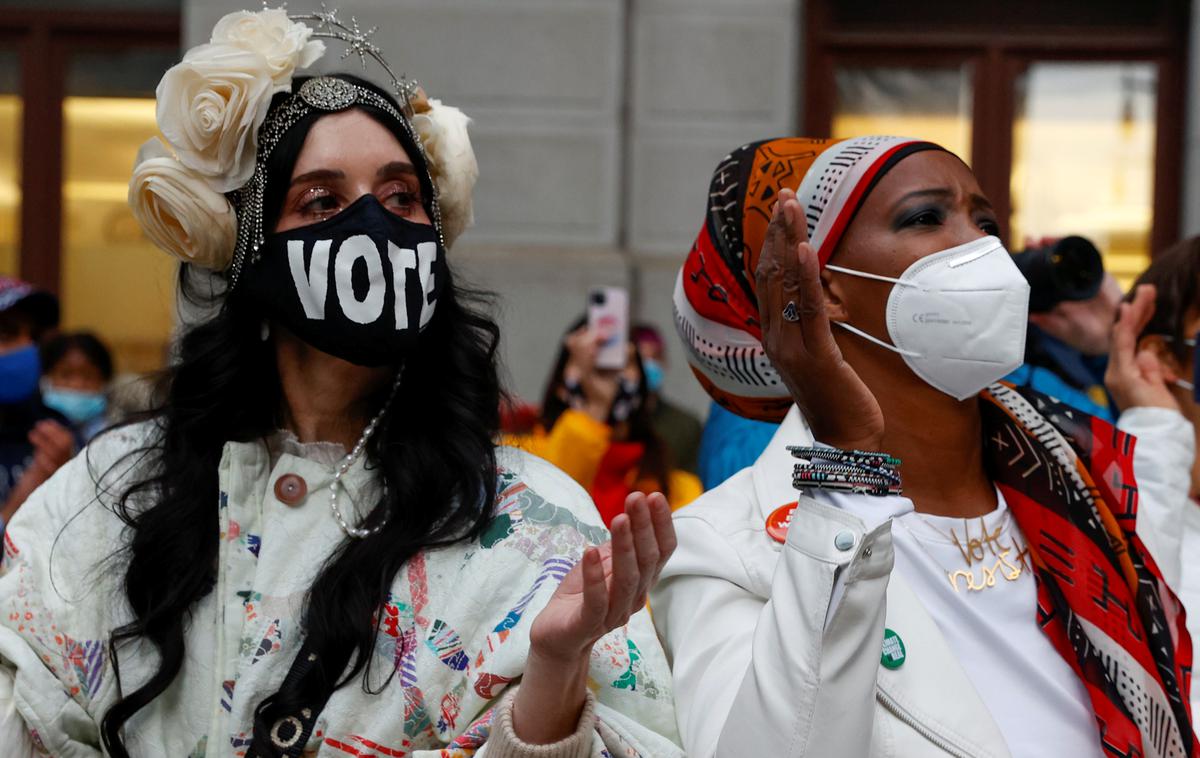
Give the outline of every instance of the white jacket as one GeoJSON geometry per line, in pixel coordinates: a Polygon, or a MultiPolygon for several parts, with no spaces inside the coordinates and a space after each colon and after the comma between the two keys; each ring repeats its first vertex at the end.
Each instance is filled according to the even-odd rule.
{"type": "MultiPolygon", "coordinates": [[[[812,444],[812,437],[795,407],[757,462],[675,515],[680,544],[651,597],[655,622],[672,663],[680,731],[689,757],[770,755],[782,758],[1009,756],[1006,741],[936,624],[902,576],[894,573],[890,519],[901,513],[876,513],[879,525],[871,530],[854,514],[801,495],[785,545],[766,535],[765,522],[774,509],[798,499],[789,477],[794,462],[786,446],[812,444]],[[903,629],[907,656],[903,666],[892,671],[879,663],[884,628],[903,629]]],[[[1188,621],[1193,637],[1200,623],[1200,509],[1187,496],[1195,445],[1191,426],[1176,411],[1136,408],[1121,416],[1120,428],[1136,436],[1134,463],[1139,489],[1139,535],[1190,613],[1188,621]]]]}
{"type": "Polygon", "coordinates": [[[775,509],[798,498],[789,476],[794,461],[785,446],[811,444],[811,437],[795,407],[757,462],[675,515],[680,545],[650,599],[655,621],[673,666],[678,722],[686,751],[691,758],[769,756],[784,758],[939,757],[999,758],[1010,755],[1004,738],[935,623],[903,578],[892,574],[893,550],[889,519],[869,532],[858,517],[808,497],[801,497],[786,543],[781,545],[765,533],[765,520],[775,509]],[[906,663],[894,671],[879,664],[884,627],[905,630],[906,663]],[[835,543],[846,545],[848,531],[854,547],[843,551],[835,543]]]}

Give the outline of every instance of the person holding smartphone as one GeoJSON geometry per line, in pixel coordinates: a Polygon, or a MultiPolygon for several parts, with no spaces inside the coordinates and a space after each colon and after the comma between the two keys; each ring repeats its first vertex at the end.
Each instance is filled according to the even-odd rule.
{"type": "Polygon", "coordinates": [[[638,351],[628,338],[627,319],[606,309],[616,299],[610,290],[598,290],[589,297],[589,316],[574,323],[564,338],[544,393],[540,421],[533,433],[513,442],[565,471],[588,491],[606,524],[620,513],[624,499],[633,492],[663,492],[673,510],[686,505],[703,492],[696,476],[673,467],[664,441],[654,432],[647,379],[638,351]],[[597,302],[602,292],[606,300],[597,302]]]}

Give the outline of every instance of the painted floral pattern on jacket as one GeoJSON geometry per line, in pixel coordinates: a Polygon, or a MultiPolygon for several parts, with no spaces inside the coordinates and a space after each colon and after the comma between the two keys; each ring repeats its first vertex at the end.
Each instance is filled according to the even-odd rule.
{"type": "MultiPolygon", "coordinates": [[[[487,742],[494,705],[522,674],[532,620],[588,545],[597,545],[609,537],[582,489],[543,461],[515,451],[501,450],[494,518],[478,541],[421,552],[402,568],[376,618],[379,629],[366,683],[361,678],[336,691],[318,717],[304,756],[394,756],[467,758],[487,742]]],[[[303,641],[299,620],[306,588],[341,537],[319,495],[292,507],[274,500],[273,483],[286,472],[306,478],[309,493],[325,493],[331,472],[316,462],[285,454],[273,462],[261,443],[229,443],[220,470],[220,570],[213,592],[194,606],[185,667],[167,692],[135,717],[132,755],[246,755],[256,706],[275,690],[303,641]]],[[[102,561],[113,551],[92,546],[62,554],[52,567],[58,594],[50,587],[51,562],[44,555],[60,531],[60,541],[82,537],[84,531],[63,523],[80,509],[65,502],[97,498],[91,474],[77,459],[28,503],[6,533],[0,584],[0,655],[24,675],[15,679],[16,694],[32,703],[29,725],[53,754],[99,755],[96,725],[116,697],[106,631],[127,620],[118,573],[109,568],[93,588],[80,592],[86,560],[102,561]],[[69,554],[73,569],[63,576],[58,564],[69,554]]],[[[601,640],[593,650],[589,683],[598,700],[593,757],[678,756],[668,668],[646,613],[601,640]]],[[[123,526],[106,507],[85,507],[73,520],[114,546],[124,537],[123,526]]],[[[120,653],[122,681],[135,681],[153,671],[155,656],[136,645],[120,653]]],[[[372,483],[360,466],[345,476],[349,503],[369,501],[372,483]]]]}

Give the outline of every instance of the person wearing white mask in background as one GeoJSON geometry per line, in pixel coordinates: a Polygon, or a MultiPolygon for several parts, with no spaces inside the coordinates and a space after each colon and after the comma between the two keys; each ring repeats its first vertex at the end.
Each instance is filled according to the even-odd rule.
{"type": "MultiPolygon", "coordinates": [[[[1187,613],[1187,624],[1193,638],[1200,629],[1200,462],[1196,457],[1200,420],[1200,404],[1196,388],[1196,339],[1200,332],[1200,236],[1180,242],[1155,256],[1150,266],[1138,277],[1127,303],[1122,304],[1113,333],[1106,385],[1122,412],[1117,422],[1120,429],[1138,438],[1133,452],[1140,497],[1138,530],[1171,587],[1177,592],[1187,613]]],[[[1198,702],[1193,688],[1193,713],[1198,702]]]]}
{"type": "Polygon", "coordinates": [[[678,722],[688,756],[864,756],[1192,756],[1196,746],[1186,702],[1191,659],[1178,605],[1134,531],[1132,438],[1051,399],[996,382],[1022,361],[1029,289],[999,238],[997,218],[968,166],[932,143],[889,136],[841,140],[785,139],[749,144],[724,158],[713,175],[707,219],[675,286],[676,323],[702,384],[726,409],[765,420],[787,417],[760,460],[675,515],[679,545],[649,600],[675,676],[678,722]]]}

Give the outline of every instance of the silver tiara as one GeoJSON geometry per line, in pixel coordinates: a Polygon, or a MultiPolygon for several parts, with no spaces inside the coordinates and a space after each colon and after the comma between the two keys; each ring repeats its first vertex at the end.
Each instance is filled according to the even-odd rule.
{"type": "Polygon", "coordinates": [[[373,43],[372,38],[378,27],[362,30],[356,18],[352,16],[348,25],[340,20],[337,9],[329,9],[322,2],[320,11],[309,13],[288,14],[289,20],[306,22],[313,26],[312,38],[339,40],[347,44],[347,48],[341,57],[342,61],[352,55],[357,55],[364,72],[366,68],[366,57],[371,57],[378,63],[389,77],[395,93],[400,100],[406,115],[411,118],[413,114],[412,102],[419,92],[419,83],[410,79],[403,73],[398,77],[383,56],[378,46],[373,43]]]}
{"type": "Polygon", "coordinates": [[[327,10],[323,4],[321,12],[289,15],[290,20],[320,23],[323,29],[315,29],[312,36],[346,42],[348,47],[341,59],[357,54],[364,68],[367,55],[376,60],[392,80],[392,85],[403,106],[399,110],[388,99],[369,89],[332,76],[321,76],[310,79],[280,104],[270,111],[259,131],[254,172],[247,184],[227,194],[237,216],[237,233],[232,262],[227,274],[230,290],[235,289],[244,268],[257,262],[265,239],[263,208],[267,179],[266,164],[281,139],[297,123],[312,112],[338,112],[356,105],[368,105],[385,112],[400,124],[409,141],[420,154],[416,157],[419,170],[423,171],[429,193],[429,211],[440,245],[445,246],[437,187],[432,177],[424,147],[411,122],[412,104],[420,89],[416,81],[403,76],[397,77],[370,38],[376,29],[361,31],[355,18],[348,27],[338,19],[336,10],[327,10]]]}

